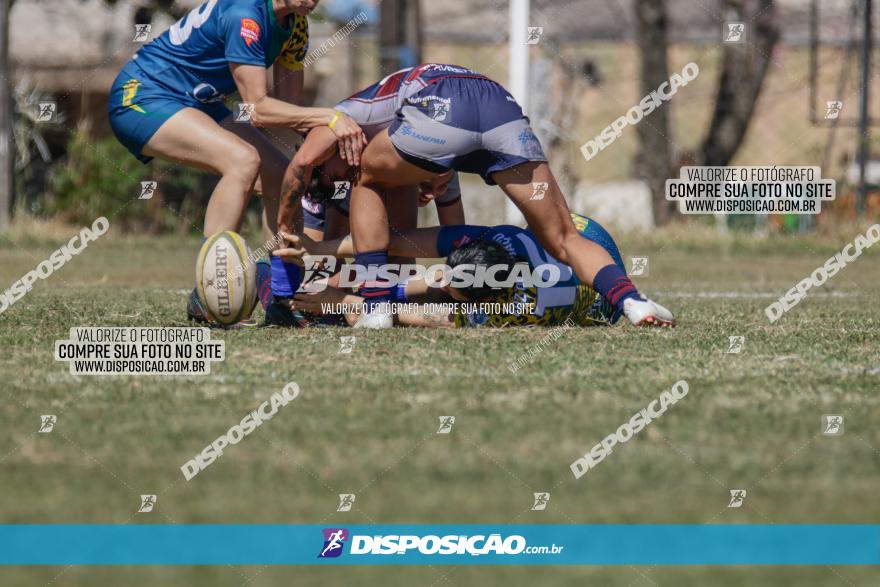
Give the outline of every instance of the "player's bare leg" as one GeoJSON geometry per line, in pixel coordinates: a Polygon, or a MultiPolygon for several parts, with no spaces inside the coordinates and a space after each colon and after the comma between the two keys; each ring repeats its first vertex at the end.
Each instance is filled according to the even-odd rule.
{"type": "Polygon", "coordinates": [[[592,284],[596,274],[602,268],[615,262],[603,247],[582,237],[577,231],[570,217],[570,211],[561,191],[547,163],[534,162],[523,164],[492,174],[492,178],[522,212],[532,233],[536,236],[543,247],[558,260],[572,267],[577,275],[584,283],[592,284]],[[544,184],[548,186],[540,199],[533,199],[536,193],[534,184],[544,184]]]}
{"type": "Polygon", "coordinates": [[[254,191],[260,194],[263,205],[263,214],[262,231],[264,240],[269,241],[278,231],[277,220],[280,197],[281,183],[288,164],[288,159],[260,130],[248,124],[234,122],[231,116],[222,122],[222,127],[240,138],[255,148],[259,156],[260,162],[259,173],[254,186],[254,191]]]}
{"type": "MultiPolygon", "coordinates": [[[[360,180],[353,188],[350,205],[350,216],[351,232],[356,255],[355,263],[366,268],[381,266],[388,263],[389,225],[385,194],[392,188],[416,185],[436,174],[420,168],[405,161],[390,142],[387,130],[383,130],[367,147],[362,156],[362,170],[360,180]]],[[[391,327],[391,316],[380,311],[373,314],[374,304],[368,304],[368,311],[355,326],[372,327],[391,327]]],[[[387,301],[392,293],[386,283],[368,283],[360,292],[369,302],[387,301]]],[[[396,204],[393,200],[388,202],[392,206],[396,204]]]]}
{"type": "Polygon", "coordinates": [[[585,283],[589,284],[622,312],[636,325],[649,325],[672,326],[675,322],[673,314],[663,307],[639,295],[633,284],[604,248],[582,237],[575,228],[566,202],[548,164],[544,162],[531,162],[518,165],[509,169],[493,173],[492,178],[522,212],[531,230],[545,249],[558,260],[572,267],[578,277],[585,283]],[[541,189],[536,192],[536,183],[541,189]]]}
{"type": "Polygon", "coordinates": [[[192,108],[186,108],[179,111],[160,127],[143,149],[143,154],[211,171],[221,176],[212,193],[205,215],[204,232],[205,237],[224,230],[238,230],[250,195],[260,171],[260,155],[256,148],[231,132],[224,129],[205,113],[192,108]]]}

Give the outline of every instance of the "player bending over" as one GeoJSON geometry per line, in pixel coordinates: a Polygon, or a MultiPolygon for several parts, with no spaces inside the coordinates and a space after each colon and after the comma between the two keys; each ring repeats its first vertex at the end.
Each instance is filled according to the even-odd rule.
{"type": "MultiPolygon", "coordinates": [[[[266,225],[270,234],[275,234],[280,187],[287,159],[256,127],[288,127],[301,131],[320,126],[329,127],[333,141],[351,164],[357,164],[365,139],[359,126],[345,114],[325,108],[304,108],[290,102],[301,102],[304,60],[308,45],[308,15],[315,7],[318,0],[207,0],[142,49],[123,68],[111,87],[108,109],[109,121],[117,139],[145,164],[155,157],[216,173],[221,176],[208,203],[204,221],[204,236],[225,230],[238,231],[252,190],[262,192],[266,225]],[[222,100],[237,90],[243,104],[237,115],[249,123],[236,123],[222,100]],[[267,67],[273,67],[274,97],[267,92],[267,67]]],[[[204,318],[194,289],[187,312],[193,319],[204,318]]]]}
{"type": "MultiPolygon", "coordinates": [[[[389,241],[388,214],[398,203],[386,195],[389,191],[436,178],[451,170],[478,174],[490,185],[497,184],[522,212],[532,233],[550,255],[572,268],[582,284],[588,285],[635,325],[665,325],[674,323],[672,312],[640,295],[624,271],[604,248],[579,234],[571,219],[569,209],[539,143],[519,105],[501,85],[470,69],[453,65],[425,64],[395,73],[371,87],[372,100],[381,101],[383,112],[394,111],[393,121],[371,139],[361,158],[361,175],[352,192],[350,220],[357,264],[369,270],[387,265],[389,241]]],[[[373,282],[360,289],[369,309],[360,319],[372,327],[387,327],[393,323],[386,302],[392,301],[392,289],[384,282],[373,282]]]]}
{"type": "MultiPolygon", "coordinates": [[[[428,276],[426,280],[414,279],[392,288],[392,301],[421,303],[456,301],[487,305],[489,312],[479,308],[463,313],[401,312],[398,316],[399,324],[413,326],[547,326],[570,325],[587,326],[617,322],[621,312],[575,275],[572,268],[550,256],[529,230],[507,225],[492,227],[461,225],[413,230],[390,238],[390,252],[399,255],[430,257],[446,257],[448,266],[505,267],[505,271],[495,272],[496,278],[505,282],[517,263],[526,263],[530,274],[541,268],[544,273],[550,265],[558,270],[558,280],[543,287],[518,281],[511,287],[495,288],[484,285],[457,288],[447,284],[438,287],[429,285],[428,280],[440,282],[440,275],[428,276]]],[[[296,235],[284,235],[291,247],[275,251],[275,255],[292,262],[305,254],[344,257],[353,255],[352,239],[348,237],[318,243],[296,235]]],[[[579,237],[601,247],[625,275],[625,270],[618,248],[609,233],[596,222],[582,215],[570,214],[579,237]]],[[[297,295],[294,302],[299,310],[318,313],[322,312],[322,304],[343,303],[366,310],[367,299],[328,287],[323,293],[297,295]]],[[[361,311],[345,315],[349,324],[358,325],[361,311]]],[[[657,324],[664,326],[675,325],[671,316],[657,324]]]]}

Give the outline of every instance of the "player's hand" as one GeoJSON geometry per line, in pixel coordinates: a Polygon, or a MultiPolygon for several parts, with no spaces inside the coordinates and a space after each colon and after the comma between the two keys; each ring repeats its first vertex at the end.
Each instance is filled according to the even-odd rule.
{"type": "Polygon", "coordinates": [[[352,118],[345,114],[337,111],[334,115],[335,121],[331,129],[338,141],[339,151],[340,157],[348,164],[354,166],[358,166],[360,162],[361,153],[368,142],[362,129],[352,118]]]}
{"type": "Polygon", "coordinates": [[[303,234],[294,234],[281,231],[280,233],[285,243],[282,247],[272,252],[273,256],[281,257],[283,261],[296,263],[300,265],[304,263],[303,258],[309,254],[308,246],[314,247],[315,241],[303,234]]]}

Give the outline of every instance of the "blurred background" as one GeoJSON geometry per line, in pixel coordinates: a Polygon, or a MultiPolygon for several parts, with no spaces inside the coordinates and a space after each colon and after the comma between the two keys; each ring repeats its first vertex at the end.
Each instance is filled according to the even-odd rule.
{"type": "MultiPolygon", "coordinates": [[[[526,108],[573,210],[591,215],[620,231],[645,231],[671,223],[704,223],[722,230],[809,231],[864,216],[878,218],[880,202],[873,189],[880,181],[880,162],[870,158],[876,144],[870,133],[880,94],[874,79],[874,8],[872,0],[450,0],[439,2],[412,0],[322,0],[310,20],[311,43],[305,74],[308,104],[328,106],[397,69],[423,62],[453,63],[471,67],[504,84],[526,108]],[[819,165],[824,176],[838,180],[838,201],[823,208],[822,216],[724,217],[683,217],[663,199],[663,182],[685,165],[819,165]],[[700,75],[638,125],[627,127],[617,141],[587,162],[579,148],[690,61],[699,65],[700,75]],[[729,43],[729,23],[744,23],[743,38],[729,43]]],[[[200,3],[196,0],[0,0],[0,75],[5,81],[0,98],[0,230],[33,217],[82,224],[117,210],[114,225],[138,232],[197,232],[214,177],[166,163],[141,166],[111,135],[106,115],[107,90],[120,68],[144,42],[142,25],[150,24],[147,42],[200,3]],[[159,181],[155,196],[141,205],[130,206],[145,179],[159,181]],[[40,121],[41,104],[56,104],[51,120],[40,121]]],[[[469,223],[518,222],[498,189],[487,187],[474,175],[463,182],[469,223]]],[[[288,153],[296,141],[290,133],[269,132],[288,153]]],[[[433,222],[434,209],[424,209],[423,222],[433,222]]]]}

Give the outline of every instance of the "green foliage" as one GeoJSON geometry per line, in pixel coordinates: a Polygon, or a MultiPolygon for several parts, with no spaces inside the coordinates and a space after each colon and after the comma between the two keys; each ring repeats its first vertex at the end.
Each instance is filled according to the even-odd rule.
{"type": "Polygon", "coordinates": [[[82,127],[72,134],[66,150],[66,158],[56,164],[51,174],[50,187],[39,208],[44,215],[55,216],[75,224],[89,224],[98,216],[106,216],[116,225],[126,230],[149,231],[199,232],[210,192],[216,179],[204,173],[166,162],[156,161],[147,166],[142,165],[114,137],[94,138],[82,127]],[[140,201],[141,181],[158,181],[158,189],[151,199],[140,201]]]}

